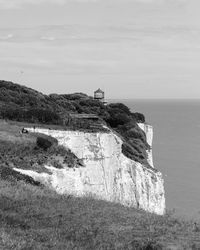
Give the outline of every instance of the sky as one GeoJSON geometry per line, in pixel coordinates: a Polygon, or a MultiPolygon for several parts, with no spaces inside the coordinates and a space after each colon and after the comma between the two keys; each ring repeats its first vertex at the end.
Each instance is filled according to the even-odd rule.
{"type": "Polygon", "coordinates": [[[182,98],[195,99],[200,98],[200,17],[199,13],[200,5],[200,0],[0,0],[0,79],[12,81],[35,89],[44,93],[67,93],[82,92],[92,95],[94,90],[100,87],[105,91],[107,98],[134,99],[143,98],[182,98]]]}

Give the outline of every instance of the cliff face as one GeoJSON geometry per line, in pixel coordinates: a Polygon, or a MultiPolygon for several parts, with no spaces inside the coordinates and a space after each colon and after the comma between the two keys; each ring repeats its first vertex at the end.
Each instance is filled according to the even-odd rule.
{"type": "Polygon", "coordinates": [[[146,140],[150,147],[147,151],[147,162],[148,162],[150,166],[154,168],[153,161],[152,151],[153,135],[153,127],[151,125],[142,123],[138,123],[138,126],[145,132],[146,136],[146,140]]]}
{"type": "MultiPolygon", "coordinates": [[[[111,131],[107,133],[88,133],[73,131],[61,131],[38,128],[34,129],[27,129],[32,132],[42,133],[53,137],[57,139],[60,145],[70,149],[78,158],[82,159],[86,167],[57,169],[50,166],[46,166],[51,173],[52,174],[42,173],[26,170],[14,169],[24,174],[29,175],[35,179],[53,188],[59,193],[63,194],[65,193],[79,196],[90,195],[102,199],[114,202],[118,202],[124,205],[143,209],[147,211],[162,214],[165,212],[165,200],[163,179],[161,173],[151,168],[147,168],[139,163],[132,160],[123,155],[121,151],[122,141],[118,136],[111,131]]],[[[148,144],[152,145],[152,127],[146,127],[146,125],[139,125],[142,126],[147,135],[148,144]]],[[[149,163],[153,166],[151,154],[151,150],[148,151],[149,163]]]]}

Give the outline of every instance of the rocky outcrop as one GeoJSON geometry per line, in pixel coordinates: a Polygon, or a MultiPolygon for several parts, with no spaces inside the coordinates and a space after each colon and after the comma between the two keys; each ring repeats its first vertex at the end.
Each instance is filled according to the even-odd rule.
{"type": "MultiPolygon", "coordinates": [[[[52,174],[42,173],[38,173],[34,171],[18,169],[14,169],[32,177],[36,180],[51,187],[61,194],[70,194],[78,196],[91,195],[95,197],[109,201],[120,203],[124,205],[143,209],[147,211],[162,214],[165,212],[165,200],[163,179],[161,173],[152,168],[148,168],[139,163],[128,158],[122,154],[122,141],[117,135],[111,132],[87,133],[75,131],[65,131],[51,130],[41,128],[27,129],[32,132],[42,133],[56,138],[60,144],[69,149],[79,158],[83,160],[86,167],[57,169],[51,166],[46,166],[51,173],[52,174]]],[[[147,137],[148,143],[151,144],[150,141],[151,137],[147,137]]]]}

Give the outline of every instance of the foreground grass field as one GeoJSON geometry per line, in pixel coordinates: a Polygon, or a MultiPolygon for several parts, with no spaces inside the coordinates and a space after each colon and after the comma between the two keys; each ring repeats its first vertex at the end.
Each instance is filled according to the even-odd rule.
{"type": "Polygon", "coordinates": [[[169,213],[164,216],[158,216],[131,208],[127,208],[120,205],[94,199],[87,197],[77,198],[69,196],[61,196],[35,182],[30,178],[21,175],[12,170],[13,166],[38,171],[44,171],[43,164],[49,161],[52,163],[54,158],[57,159],[57,163],[64,158],[67,163],[76,161],[69,152],[62,151],[63,149],[55,148],[47,150],[35,149],[36,137],[30,134],[20,134],[19,132],[24,124],[10,122],[0,121],[0,250],[44,250],[48,249],[59,250],[69,250],[73,249],[88,250],[98,249],[115,250],[127,249],[134,250],[157,250],[164,249],[179,250],[177,249],[193,250],[200,249],[200,226],[197,222],[191,221],[187,221],[175,217],[169,213]],[[66,158],[71,158],[68,162],[66,158]]]}
{"type": "Polygon", "coordinates": [[[175,218],[171,215],[159,216],[153,215],[140,211],[131,208],[127,208],[120,205],[96,200],[89,198],[76,198],[68,196],[60,196],[53,192],[43,187],[37,187],[23,182],[15,181],[11,182],[0,180],[0,249],[32,250],[39,249],[37,250],[53,249],[57,250],[86,249],[137,249],[141,250],[150,249],[200,249],[200,234],[197,229],[197,224],[195,230],[193,222],[188,222],[175,218]]]}

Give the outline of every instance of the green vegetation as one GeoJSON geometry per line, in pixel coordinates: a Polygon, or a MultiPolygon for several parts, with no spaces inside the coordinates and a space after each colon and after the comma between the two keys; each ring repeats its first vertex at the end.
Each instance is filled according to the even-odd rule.
{"type": "Polygon", "coordinates": [[[172,249],[191,250],[199,249],[200,245],[200,238],[198,228],[199,224],[196,225],[196,229],[194,229],[194,223],[176,218],[169,214],[162,216],[158,216],[131,208],[127,208],[120,205],[89,198],[77,198],[69,196],[61,196],[43,187],[26,184],[22,181],[5,181],[0,178],[0,249],[5,250],[11,249],[20,250],[46,250],[69,250],[73,249],[82,250],[94,250],[98,249],[105,250],[128,250],[151,250],[172,249]]]}
{"type": "Polygon", "coordinates": [[[39,172],[48,172],[44,166],[45,165],[49,165],[53,166],[57,168],[63,168],[66,164],[70,167],[79,167],[83,165],[82,161],[75,156],[70,150],[67,150],[63,147],[58,145],[57,139],[45,135],[39,134],[20,134],[19,132],[23,128],[18,125],[13,125],[6,122],[0,121],[0,157],[1,175],[6,175],[6,172],[8,172],[14,167],[24,169],[33,170],[39,172]]]}
{"type": "Polygon", "coordinates": [[[48,139],[50,138],[45,138],[41,136],[37,137],[36,143],[38,147],[44,149],[42,150],[46,150],[53,146],[53,144],[52,140],[48,139]]]}
{"type": "Polygon", "coordinates": [[[124,141],[123,152],[126,156],[134,160],[142,163],[148,166],[146,152],[148,145],[146,142],[146,137],[143,131],[138,127],[137,122],[145,122],[145,116],[139,113],[132,113],[124,104],[118,103],[106,105],[106,106],[100,102],[82,93],[68,94],[64,94],[60,95],[56,94],[45,95],[32,89],[10,82],[4,81],[0,81],[0,118],[6,120],[11,120],[23,122],[47,124],[52,125],[58,125],[66,127],[70,129],[94,132],[101,131],[106,131],[102,124],[107,123],[107,125],[120,134],[124,141]],[[70,113],[77,113],[95,114],[100,117],[100,121],[94,122],[96,121],[83,120],[82,122],[74,120],[70,118],[70,113]]]}

